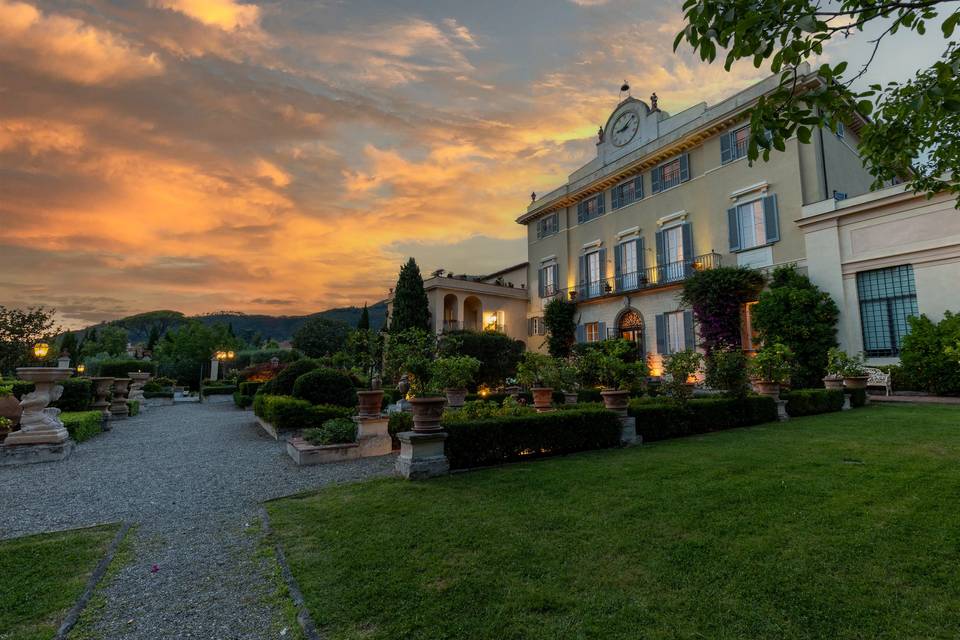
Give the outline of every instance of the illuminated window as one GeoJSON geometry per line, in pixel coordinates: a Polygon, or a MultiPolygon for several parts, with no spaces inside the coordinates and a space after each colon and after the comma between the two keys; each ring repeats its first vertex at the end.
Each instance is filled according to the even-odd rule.
{"type": "Polygon", "coordinates": [[[753,301],[745,304],[743,308],[742,317],[742,348],[747,351],[755,351],[759,346],[759,336],[754,327],[752,318],[753,310],[757,302],[753,301]]]}
{"type": "Polygon", "coordinates": [[[689,180],[689,155],[685,153],[678,157],[653,169],[651,173],[651,188],[653,193],[657,193],[678,185],[683,182],[689,180]]]}
{"type": "Polygon", "coordinates": [[[668,353],[675,353],[686,350],[685,340],[684,319],[684,312],[680,311],[666,314],[667,321],[668,353]]]}
{"type": "Polygon", "coordinates": [[[600,327],[598,322],[591,322],[584,325],[585,332],[586,342],[597,342],[601,340],[600,333],[600,327]]]}

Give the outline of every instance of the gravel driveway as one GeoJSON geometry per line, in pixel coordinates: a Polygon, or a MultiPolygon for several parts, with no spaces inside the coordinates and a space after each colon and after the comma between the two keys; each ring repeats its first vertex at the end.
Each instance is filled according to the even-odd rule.
{"type": "Polygon", "coordinates": [[[193,638],[209,640],[280,637],[276,606],[270,603],[270,563],[255,557],[260,501],[330,484],[353,481],[392,472],[394,456],[299,468],[284,453],[283,445],[260,434],[251,414],[224,404],[193,404],[152,408],[137,417],[116,423],[113,430],[78,446],[71,457],[64,462],[0,468],[0,538],[121,520],[135,523],[132,560],[106,590],[107,604],[97,625],[104,639],[193,638]]]}

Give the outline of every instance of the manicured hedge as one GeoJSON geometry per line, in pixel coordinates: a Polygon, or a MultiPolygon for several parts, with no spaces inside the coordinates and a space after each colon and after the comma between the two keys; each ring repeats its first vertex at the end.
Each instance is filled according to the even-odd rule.
{"type": "MultiPolygon", "coordinates": [[[[510,394],[504,393],[491,393],[481,397],[479,394],[468,394],[465,399],[467,401],[483,400],[495,402],[501,405],[506,398],[510,396],[510,394]]],[[[531,392],[520,392],[517,396],[518,400],[524,400],[528,404],[532,404],[533,400],[531,392]]]]}
{"type": "Polygon", "coordinates": [[[315,405],[326,404],[347,407],[357,407],[357,394],[353,383],[349,377],[339,371],[328,368],[317,368],[298,377],[294,383],[292,395],[297,398],[304,399],[315,405]]]}
{"type": "Polygon", "coordinates": [[[288,396],[278,396],[258,394],[254,397],[253,406],[255,415],[274,426],[279,431],[288,431],[322,426],[323,422],[332,418],[349,417],[354,413],[354,409],[328,405],[313,405],[306,401],[288,396]]]}
{"type": "Polygon", "coordinates": [[[238,391],[233,393],[233,399],[235,404],[238,408],[245,409],[252,406],[255,396],[251,395],[246,395],[241,393],[238,391]]]}
{"type": "Polygon", "coordinates": [[[59,417],[73,440],[79,443],[88,440],[101,432],[102,428],[103,413],[99,411],[84,411],[80,412],[62,412],[59,417]]]}
{"type": "Polygon", "coordinates": [[[63,387],[63,392],[59,400],[55,402],[52,406],[59,408],[63,411],[80,412],[88,410],[92,399],[92,381],[88,378],[70,378],[60,382],[63,387]]]}
{"type": "Polygon", "coordinates": [[[243,395],[249,396],[253,397],[264,383],[259,381],[248,381],[239,383],[238,388],[238,392],[243,395]]]}
{"type": "Polygon", "coordinates": [[[844,391],[839,389],[798,389],[787,392],[781,393],[781,399],[787,401],[786,408],[787,413],[792,417],[806,416],[838,411],[842,409],[844,402],[844,391]]]}
{"type": "Polygon", "coordinates": [[[98,371],[96,375],[102,377],[127,378],[129,373],[138,371],[147,372],[156,375],[157,371],[157,364],[151,361],[131,359],[125,359],[123,360],[106,360],[101,362],[98,371]]]}
{"type": "Polygon", "coordinates": [[[201,396],[205,397],[215,395],[230,395],[237,391],[237,385],[210,385],[208,386],[204,386],[201,391],[201,396]]]}
{"type": "Polygon", "coordinates": [[[552,412],[526,416],[497,418],[443,424],[447,433],[446,452],[452,468],[459,469],[492,465],[537,457],[560,455],[580,451],[616,447],[620,445],[621,425],[618,417],[613,413],[605,410],[588,409],[581,411],[552,412]]]}
{"type": "Polygon", "coordinates": [[[318,368],[318,364],[312,359],[305,358],[290,363],[283,369],[271,380],[267,384],[272,394],[280,396],[287,396],[292,395],[295,383],[300,376],[305,374],[318,368]]]}
{"type": "Polygon", "coordinates": [[[721,397],[691,399],[683,406],[672,402],[645,398],[630,400],[629,415],[636,418],[636,431],[647,442],[759,424],[777,420],[777,406],[772,398],[760,396],[750,396],[741,400],[721,397]]]}

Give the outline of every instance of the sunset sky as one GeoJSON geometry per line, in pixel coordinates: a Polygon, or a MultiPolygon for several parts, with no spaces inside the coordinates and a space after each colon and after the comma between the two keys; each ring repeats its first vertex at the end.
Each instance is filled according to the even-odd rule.
{"type": "MultiPolygon", "coordinates": [[[[627,78],[639,98],[656,91],[662,108],[673,113],[703,100],[713,102],[764,75],[747,65],[728,73],[670,50],[681,23],[680,2],[534,0],[435,2],[168,0],[0,1],[0,305],[53,305],[72,328],[160,307],[194,313],[221,309],[293,315],[383,298],[405,256],[414,255],[425,272],[442,266],[457,272],[481,273],[524,260],[523,229],[512,221],[525,208],[531,191],[547,192],[593,155],[595,131],[616,104],[619,84],[627,78]]],[[[879,58],[869,80],[901,79],[940,53],[943,40],[901,35],[879,58]]],[[[860,61],[867,46],[865,37],[831,46],[826,56],[860,61]]]]}

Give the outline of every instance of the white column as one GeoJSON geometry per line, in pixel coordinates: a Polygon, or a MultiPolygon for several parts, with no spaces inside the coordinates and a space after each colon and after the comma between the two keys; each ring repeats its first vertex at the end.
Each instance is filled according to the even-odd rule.
{"type": "Polygon", "coordinates": [[[213,380],[217,380],[219,376],[219,361],[215,358],[211,358],[211,371],[210,378],[213,380]]]}

